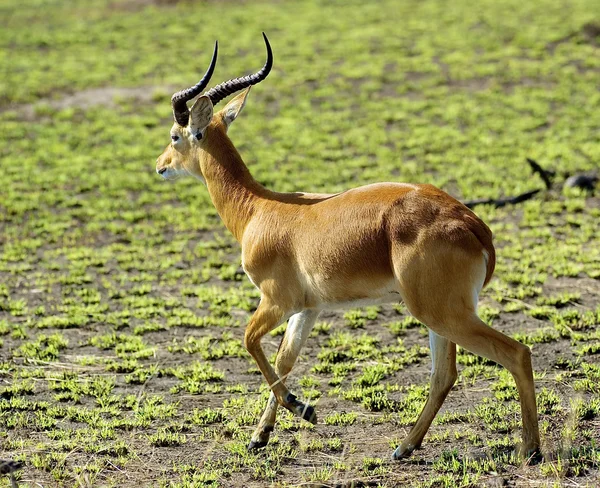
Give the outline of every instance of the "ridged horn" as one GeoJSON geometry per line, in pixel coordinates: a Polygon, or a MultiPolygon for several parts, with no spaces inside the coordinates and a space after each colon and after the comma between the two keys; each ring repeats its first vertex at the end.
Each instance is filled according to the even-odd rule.
{"type": "Polygon", "coordinates": [[[209,82],[215,68],[217,60],[218,48],[218,43],[216,40],[212,59],[210,65],[201,80],[195,85],[187,89],[177,92],[172,96],[171,101],[175,121],[180,125],[185,127],[188,123],[189,119],[189,110],[186,103],[202,92],[209,82]]]}
{"type": "Polygon", "coordinates": [[[216,104],[228,96],[240,90],[256,84],[264,80],[270,72],[273,64],[273,54],[267,37],[263,31],[263,35],[267,51],[267,59],[262,69],[254,74],[243,77],[232,79],[215,86],[204,94],[209,97],[214,105],[216,104]]]}

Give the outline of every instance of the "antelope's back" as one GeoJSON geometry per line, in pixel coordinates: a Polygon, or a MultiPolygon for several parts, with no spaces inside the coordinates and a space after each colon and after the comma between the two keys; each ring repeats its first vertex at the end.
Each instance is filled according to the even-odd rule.
{"type": "Polygon", "coordinates": [[[429,240],[444,241],[450,248],[459,247],[468,252],[485,254],[487,265],[485,284],[491,277],[495,264],[495,253],[491,232],[487,225],[468,208],[445,192],[431,185],[420,185],[396,183],[381,183],[364,186],[325,198],[314,204],[302,206],[296,215],[295,236],[293,240],[300,249],[298,254],[303,257],[307,269],[316,265],[327,275],[340,274],[346,278],[367,271],[384,279],[393,275],[391,252],[392,246],[408,248],[413,252],[419,252],[421,247],[429,240]]]}

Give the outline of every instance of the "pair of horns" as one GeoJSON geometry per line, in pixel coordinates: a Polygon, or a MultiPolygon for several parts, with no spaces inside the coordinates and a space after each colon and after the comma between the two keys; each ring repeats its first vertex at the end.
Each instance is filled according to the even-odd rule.
{"type": "MultiPolygon", "coordinates": [[[[273,62],[272,50],[266,35],[263,31],[263,35],[267,51],[267,59],[263,67],[256,73],[246,76],[229,80],[218,85],[207,91],[204,95],[209,97],[214,106],[228,96],[240,90],[256,84],[260,82],[266,78],[271,70],[273,62]]],[[[206,72],[200,81],[195,85],[187,89],[181,90],[173,95],[171,101],[175,120],[179,125],[184,126],[188,125],[189,115],[189,110],[187,106],[187,102],[200,94],[209,82],[216,65],[218,50],[218,42],[215,42],[214,50],[211,62],[206,72]]]]}

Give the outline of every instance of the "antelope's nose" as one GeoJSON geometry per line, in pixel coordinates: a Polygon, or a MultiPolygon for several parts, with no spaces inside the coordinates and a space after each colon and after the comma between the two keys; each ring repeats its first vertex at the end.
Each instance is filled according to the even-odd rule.
{"type": "Polygon", "coordinates": [[[157,173],[161,175],[165,172],[167,168],[165,167],[164,167],[160,169],[157,169],[157,173]]]}

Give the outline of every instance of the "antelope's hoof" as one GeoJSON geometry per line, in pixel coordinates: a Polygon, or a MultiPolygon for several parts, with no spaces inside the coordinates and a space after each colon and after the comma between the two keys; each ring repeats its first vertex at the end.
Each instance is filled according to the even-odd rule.
{"type": "Polygon", "coordinates": [[[317,418],[316,413],[314,407],[299,401],[293,394],[289,393],[285,400],[284,406],[289,410],[295,415],[302,418],[307,421],[313,424],[317,424],[317,418]]]}
{"type": "Polygon", "coordinates": [[[256,440],[258,441],[253,440],[252,439],[247,448],[248,451],[255,451],[263,448],[267,446],[268,442],[268,440],[256,440]]]}
{"type": "Polygon", "coordinates": [[[248,451],[252,451],[260,449],[266,447],[269,441],[270,435],[274,429],[274,425],[267,425],[263,427],[256,429],[252,436],[251,441],[248,446],[248,451]]]}
{"type": "Polygon", "coordinates": [[[304,409],[302,416],[303,419],[313,424],[317,424],[317,416],[314,407],[305,404],[304,409]]]}
{"type": "Polygon", "coordinates": [[[411,456],[416,447],[417,446],[409,445],[401,445],[393,452],[392,456],[392,460],[396,460],[405,459],[411,456]]]}

